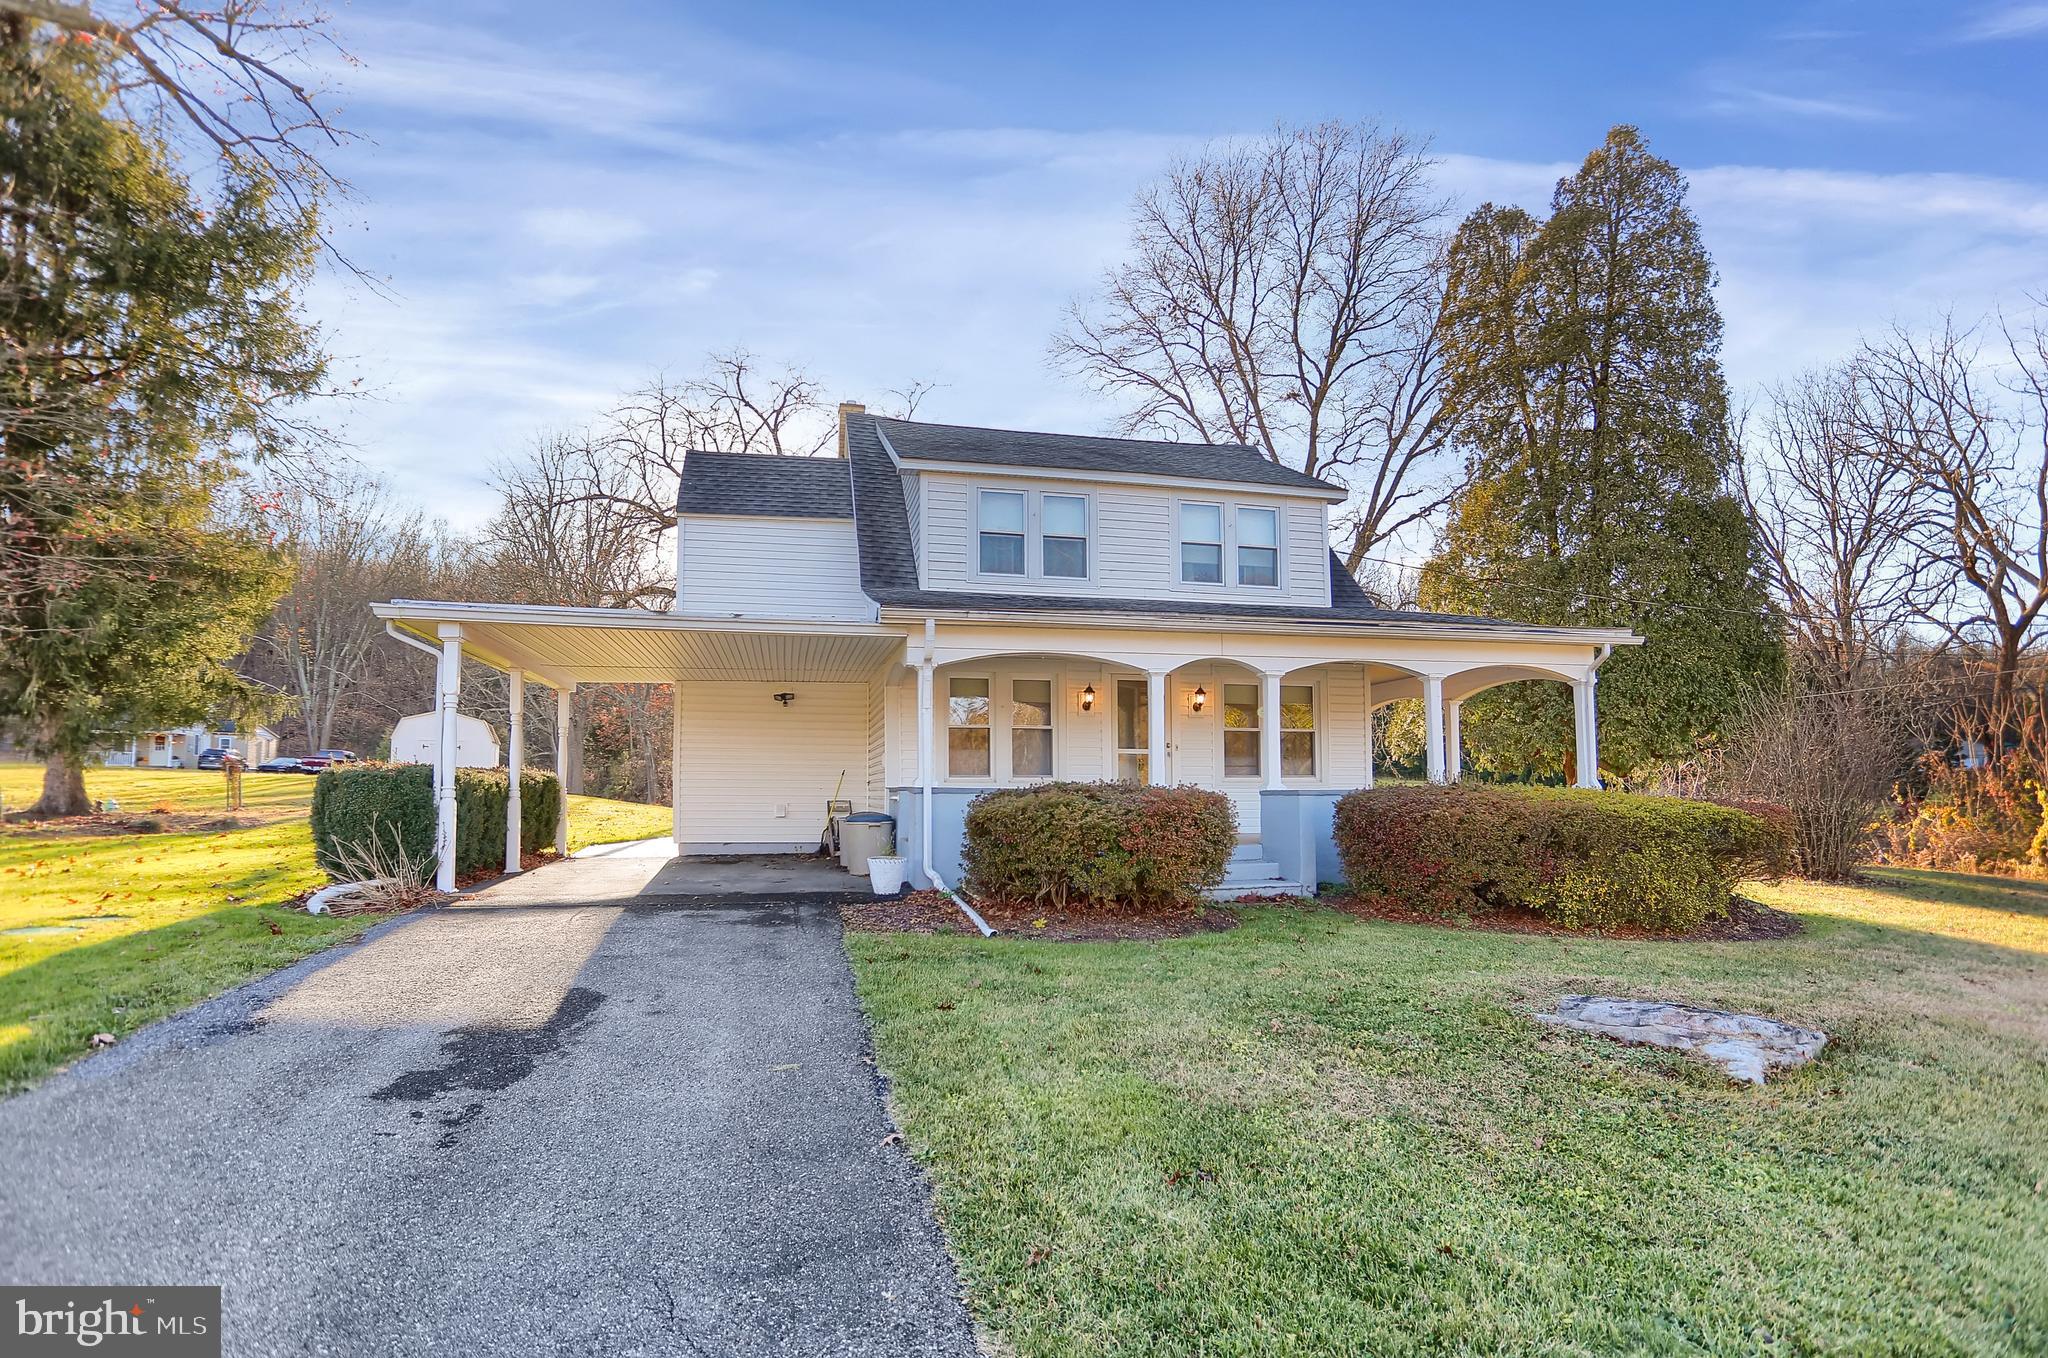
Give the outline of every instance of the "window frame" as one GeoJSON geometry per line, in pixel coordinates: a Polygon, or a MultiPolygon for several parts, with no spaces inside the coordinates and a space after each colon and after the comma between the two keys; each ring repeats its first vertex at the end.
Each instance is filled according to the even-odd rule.
{"type": "Polygon", "coordinates": [[[975,576],[1003,580],[1014,580],[1029,577],[1032,563],[1032,497],[1029,491],[1005,487],[976,486],[973,495],[972,567],[975,576]],[[983,537],[992,533],[1007,537],[1018,537],[1020,570],[1014,572],[989,570],[984,566],[983,537]],[[992,495],[1012,496],[1021,502],[1022,520],[1019,531],[1013,535],[1007,530],[991,529],[985,526],[985,500],[992,495]]]}
{"type": "Polygon", "coordinates": [[[1238,502],[1232,505],[1230,530],[1233,539],[1230,552],[1235,583],[1241,588],[1280,591],[1284,589],[1283,515],[1280,506],[1238,502]],[[1270,515],[1273,526],[1273,541],[1270,548],[1257,545],[1248,547],[1243,543],[1238,521],[1247,511],[1270,515]],[[1269,584],[1250,583],[1244,579],[1243,553],[1247,550],[1270,550],[1273,554],[1273,581],[1269,584]]]}
{"type": "Polygon", "coordinates": [[[1099,555],[1095,545],[1097,538],[1096,496],[1092,491],[1081,489],[1046,490],[1037,488],[970,483],[970,532],[966,563],[969,578],[994,582],[1028,581],[1066,588],[1094,583],[1099,555]],[[984,530],[982,511],[983,497],[988,494],[1020,495],[1025,504],[1023,571],[1014,573],[983,570],[980,541],[984,530]],[[1087,569],[1084,575],[1048,575],[1044,569],[1043,502],[1047,496],[1081,501],[1083,514],[1083,543],[1087,569]]]}
{"type": "Polygon", "coordinates": [[[1318,783],[1322,781],[1325,766],[1323,734],[1327,719],[1327,712],[1321,698],[1321,683],[1313,680],[1281,684],[1282,700],[1280,704],[1282,721],[1276,746],[1280,753],[1281,762],[1280,777],[1304,783],[1318,783]],[[1286,727],[1284,717],[1286,706],[1284,695],[1288,688],[1308,689],[1311,725],[1308,729],[1286,727]],[[1286,768],[1285,741],[1288,734],[1307,734],[1310,738],[1310,771],[1306,774],[1289,774],[1286,768]]]}
{"type": "Polygon", "coordinates": [[[1008,767],[1004,771],[1008,782],[1022,784],[1050,781],[1056,777],[1059,762],[1058,749],[1059,714],[1061,683],[1057,676],[1013,672],[1002,679],[1007,695],[1004,705],[1005,749],[1008,767]],[[1016,686],[1019,682],[1044,683],[1047,689],[1045,725],[1019,726],[1015,720],[1017,703],[1016,686]],[[1047,767],[1043,773],[1018,773],[1016,767],[1016,732],[1021,731],[1045,731],[1047,747],[1047,767]]]}
{"type": "Polygon", "coordinates": [[[998,682],[992,673],[977,672],[957,672],[946,676],[944,699],[938,716],[945,760],[945,781],[970,784],[991,784],[995,782],[997,750],[996,730],[998,682]],[[956,774],[953,766],[951,733],[956,730],[977,730],[988,732],[988,772],[982,775],[956,774]],[[952,723],[953,684],[962,680],[982,682],[987,685],[988,721],[980,727],[952,723]]]}
{"type": "Polygon", "coordinates": [[[1260,680],[1255,676],[1249,680],[1233,682],[1226,679],[1218,683],[1219,713],[1219,730],[1217,755],[1219,776],[1223,781],[1244,784],[1257,782],[1263,779],[1263,704],[1260,680]],[[1242,732],[1248,729],[1253,736],[1254,769],[1250,774],[1229,772],[1228,737],[1234,731],[1242,732]],[[1253,694],[1252,713],[1254,725],[1249,728],[1232,728],[1228,725],[1229,691],[1233,688],[1250,688],[1253,694]]]}
{"type": "Polygon", "coordinates": [[[1027,786],[1060,779],[1065,764],[1062,746],[1065,730],[1063,705],[1069,690],[1065,671],[1055,668],[1012,668],[1000,666],[957,670],[934,678],[934,783],[943,786],[992,787],[1027,786]],[[950,731],[982,728],[989,732],[989,772],[985,775],[953,773],[950,731]],[[952,684],[960,680],[985,682],[988,686],[989,720],[986,727],[957,727],[951,721],[952,684]],[[1049,727],[1018,728],[1013,724],[1014,683],[1020,680],[1046,682],[1050,688],[1049,727]],[[1018,775],[1014,767],[1013,731],[1020,729],[1049,729],[1050,773],[1018,775]]]}
{"type": "Polygon", "coordinates": [[[1228,540],[1231,534],[1232,515],[1230,502],[1189,498],[1176,501],[1174,544],[1174,579],[1178,585],[1209,589],[1227,588],[1231,583],[1229,562],[1231,554],[1228,540]],[[1185,548],[1189,545],[1211,546],[1207,539],[1191,540],[1187,535],[1188,511],[1193,508],[1215,509],[1217,517],[1217,536],[1214,543],[1218,551],[1217,579],[1213,581],[1189,579],[1186,574],[1185,548]]]}

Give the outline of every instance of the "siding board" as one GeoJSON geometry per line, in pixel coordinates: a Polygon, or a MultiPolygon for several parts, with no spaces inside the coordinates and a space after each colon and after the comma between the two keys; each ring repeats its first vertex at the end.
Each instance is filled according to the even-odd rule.
{"type": "Polygon", "coordinates": [[[695,615],[787,619],[869,620],[875,616],[874,606],[861,590],[854,525],[849,520],[684,516],[679,533],[679,613],[695,615]]]}

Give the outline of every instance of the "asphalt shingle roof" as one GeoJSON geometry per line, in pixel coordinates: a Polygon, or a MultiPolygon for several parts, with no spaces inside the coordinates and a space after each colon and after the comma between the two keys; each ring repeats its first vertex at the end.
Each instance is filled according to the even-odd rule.
{"type": "Polygon", "coordinates": [[[685,458],[677,508],[684,514],[852,519],[853,507],[847,462],[834,456],[807,457],[692,451],[685,458]]]}
{"type": "Polygon", "coordinates": [[[1254,448],[1240,445],[1215,445],[992,429],[871,417],[901,459],[1104,473],[1126,473],[1239,483],[1289,490],[1329,492],[1342,489],[1271,461],[1254,448]]]}
{"type": "MultiPolygon", "coordinates": [[[[1333,605],[1327,609],[1173,600],[1139,600],[1092,597],[982,594],[922,589],[919,582],[900,473],[878,435],[877,426],[887,427],[892,444],[903,422],[852,413],[846,421],[863,592],[883,606],[941,611],[1090,612],[1264,619],[1279,622],[1329,623],[1444,622],[1470,626],[1516,626],[1499,620],[1384,608],[1374,605],[1334,553],[1329,554],[1333,605]]],[[[915,426],[923,429],[959,427],[915,426]]]]}

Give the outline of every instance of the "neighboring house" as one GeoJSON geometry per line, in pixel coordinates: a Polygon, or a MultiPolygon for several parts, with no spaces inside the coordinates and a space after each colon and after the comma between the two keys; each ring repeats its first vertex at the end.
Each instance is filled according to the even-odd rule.
{"type": "MultiPolygon", "coordinates": [[[[671,611],[398,601],[374,608],[397,629],[438,644],[445,702],[466,655],[567,694],[579,682],[674,682],[675,836],[684,854],[807,850],[817,845],[832,798],[895,814],[915,880],[958,875],[961,816],[976,792],[1051,778],[1197,784],[1228,793],[1266,878],[1311,884],[1334,873],[1326,826],[1337,795],[1371,782],[1370,709],[1405,697],[1424,700],[1431,778],[1457,778],[1459,703],[1487,687],[1532,677],[1574,685],[1580,782],[1596,786],[1595,672],[1612,647],[1640,640],[1626,631],[1550,627],[1375,607],[1329,549],[1330,517],[1346,493],[1242,448],[982,429],[881,418],[842,405],[838,457],[798,458],[697,452],[686,457],[678,507],[676,603],[671,611]]],[[[452,835],[453,797],[446,797],[443,832],[452,835]]]]}
{"type": "Polygon", "coordinates": [[[239,731],[236,722],[230,720],[214,724],[200,723],[188,727],[146,732],[101,749],[97,758],[108,767],[194,768],[199,754],[213,748],[233,749],[252,766],[276,757],[279,737],[267,727],[258,726],[247,732],[239,731]]]}

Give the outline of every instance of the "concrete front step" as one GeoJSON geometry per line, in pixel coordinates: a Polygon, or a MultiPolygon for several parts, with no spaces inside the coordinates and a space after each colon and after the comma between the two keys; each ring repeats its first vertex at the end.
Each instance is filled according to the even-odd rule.
{"type": "Polygon", "coordinates": [[[1286,879],[1277,865],[1264,858],[1262,846],[1256,842],[1239,844],[1232,853],[1223,880],[1205,893],[1210,899],[1226,901],[1249,895],[1271,896],[1305,894],[1302,884],[1286,879]]]}

